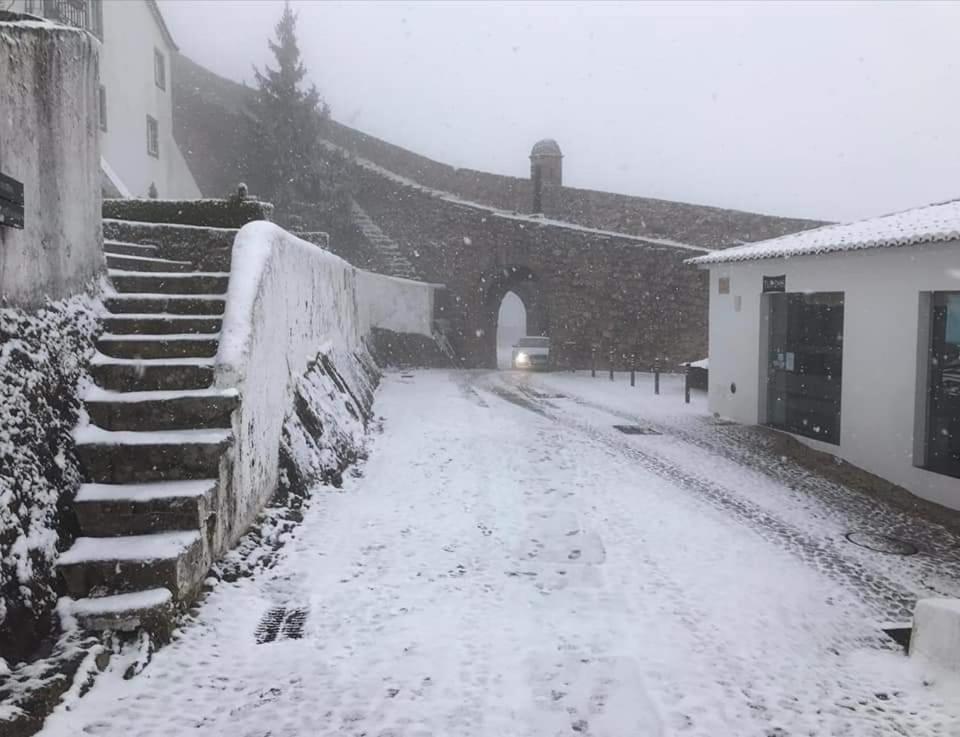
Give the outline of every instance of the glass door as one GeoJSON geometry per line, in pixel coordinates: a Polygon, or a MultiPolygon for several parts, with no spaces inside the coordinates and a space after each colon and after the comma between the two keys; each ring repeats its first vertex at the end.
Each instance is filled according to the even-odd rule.
{"type": "Polygon", "coordinates": [[[932,471],[960,478],[960,292],[941,292],[933,294],[933,311],[930,360],[926,467],[932,471]]]}
{"type": "Polygon", "coordinates": [[[842,376],[843,318],[844,293],[814,293],[806,294],[784,293],[769,295],[769,327],[767,381],[767,424],[773,427],[833,444],[839,444],[842,376]]]}

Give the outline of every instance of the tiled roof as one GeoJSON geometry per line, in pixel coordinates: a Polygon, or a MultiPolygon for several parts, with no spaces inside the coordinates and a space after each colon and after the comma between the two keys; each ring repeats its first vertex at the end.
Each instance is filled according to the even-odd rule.
{"type": "Polygon", "coordinates": [[[688,263],[700,265],[840,252],[877,248],[920,245],[960,239],[960,200],[953,200],[846,224],[830,225],[776,238],[713,252],[707,255],[690,259],[688,263]]]}

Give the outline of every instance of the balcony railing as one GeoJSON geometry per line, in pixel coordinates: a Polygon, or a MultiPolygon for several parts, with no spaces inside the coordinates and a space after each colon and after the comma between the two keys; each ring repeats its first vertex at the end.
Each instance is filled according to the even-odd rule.
{"type": "Polygon", "coordinates": [[[102,39],[102,0],[26,0],[25,7],[26,12],[45,17],[51,20],[87,30],[102,39]]]}

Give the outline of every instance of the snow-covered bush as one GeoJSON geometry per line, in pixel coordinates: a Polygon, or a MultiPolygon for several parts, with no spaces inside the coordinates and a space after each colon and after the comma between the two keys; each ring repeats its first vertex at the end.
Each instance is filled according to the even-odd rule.
{"type": "Polygon", "coordinates": [[[13,308],[0,308],[0,651],[10,663],[25,658],[49,629],[57,596],[53,564],[58,550],[66,547],[74,533],[74,523],[64,510],[79,485],[80,475],[70,434],[81,408],[75,388],[92,351],[92,338],[96,330],[95,304],[90,297],[79,296],[46,305],[35,313],[13,308]]]}

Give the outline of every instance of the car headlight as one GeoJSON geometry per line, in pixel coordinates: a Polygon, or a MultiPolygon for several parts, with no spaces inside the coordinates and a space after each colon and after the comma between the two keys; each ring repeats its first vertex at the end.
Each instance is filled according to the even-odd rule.
{"type": "Polygon", "coordinates": [[[520,352],[516,355],[515,362],[518,365],[524,365],[529,363],[529,357],[525,352],[520,352]]]}

